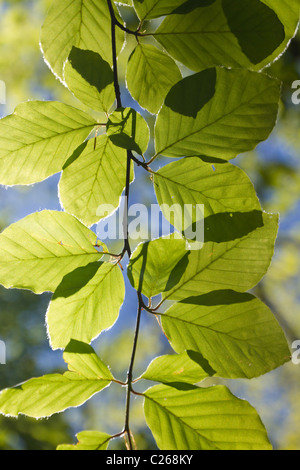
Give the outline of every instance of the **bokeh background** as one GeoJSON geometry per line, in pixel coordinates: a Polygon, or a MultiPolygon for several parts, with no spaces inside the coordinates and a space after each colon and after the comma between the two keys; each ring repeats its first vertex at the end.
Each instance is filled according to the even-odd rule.
{"type": "MultiPolygon", "coordinates": [[[[267,141],[259,145],[255,151],[238,157],[234,162],[246,171],[252,180],[265,211],[280,213],[280,226],[275,255],[270,270],[253,292],[270,306],[284,330],[291,347],[294,340],[300,340],[300,106],[292,103],[292,83],[300,78],[300,34],[291,43],[287,52],[265,72],[281,79],[283,84],[279,119],[275,130],[267,141]]],[[[0,79],[6,83],[6,105],[0,105],[0,118],[12,113],[16,105],[27,100],[59,100],[86,110],[52,74],[43,60],[39,45],[40,28],[50,4],[51,0],[0,0],[0,79]]],[[[67,370],[60,351],[52,351],[49,346],[45,324],[45,315],[51,294],[36,295],[24,290],[7,290],[0,286],[0,339],[6,343],[6,365],[0,365],[0,390],[36,376],[67,370]]],[[[54,450],[58,444],[75,442],[74,435],[81,430],[96,429],[114,434],[122,430],[124,418],[125,390],[114,384],[81,407],[47,419],[38,421],[22,417],[15,419],[0,417],[0,450],[54,450]]],[[[249,401],[258,411],[267,429],[274,448],[280,450],[300,450],[300,399],[299,394],[300,366],[291,362],[272,372],[251,381],[239,380],[225,382],[236,395],[249,401]]],[[[60,175],[55,175],[33,186],[6,187],[0,186],[0,229],[33,212],[44,209],[61,210],[57,190],[60,175]]],[[[137,305],[135,293],[126,281],[126,299],[114,328],[100,336],[92,345],[120,379],[125,379],[130,357],[137,305]]],[[[143,317],[135,370],[136,378],[155,356],[170,351],[155,319],[143,317]]],[[[155,448],[155,443],[144,423],[141,399],[133,401],[132,426],[139,449],[155,448]]],[[[130,203],[139,201],[147,204],[155,202],[150,179],[144,171],[137,171],[135,180],[132,186],[130,203]]],[[[120,79],[124,78],[124,64],[135,42],[130,41],[119,59],[120,79]]],[[[122,6],[122,13],[131,26],[135,27],[135,18],[131,16],[128,8],[122,6]]],[[[122,97],[124,105],[135,106],[124,87],[122,97]]],[[[111,448],[124,448],[123,441],[115,439],[111,448]]],[[[144,114],[150,126],[153,126],[153,116],[144,114]]]]}

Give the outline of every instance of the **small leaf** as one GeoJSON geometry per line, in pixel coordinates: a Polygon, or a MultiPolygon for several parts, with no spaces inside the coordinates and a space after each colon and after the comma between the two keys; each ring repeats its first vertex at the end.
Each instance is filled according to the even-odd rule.
{"type": "Polygon", "coordinates": [[[110,115],[107,124],[107,134],[114,145],[129,150],[133,150],[142,156],[146,151],[149,143],[150,133],[149,128],[143,117],[132,108],[119,108],[110,115]]]}
{"type": "Polygon", "coordinates": [[[280,85],[278,81],[263,74],[244,70],[228,70],[224,68],[217,68],[203,71],[185,78],[172,87],[166,98],[163,106],[158,115],[155,128],[155,141],[156,155],[161,154],[168,157],[176,157],[202,155],[229,160],[241,153],[255,148],[257,144],[268,137],[276,122],[280,92],[280,85]]]}
{"type": "Polygon", "coordinates": [[[89,343],[94,339],[104,330],[109,328],[114,324],[118,317],[121,306],[124,300],[125,293],[124,280],[118,265],[106,262],[98,262],[76,269],[64,277],[54,293],[47,312],[47,322],[51,345],[53,349],[63,348],[68,344],[71,339],[89,343]]]}
{"type": "Polygon", "coordinates": [[[73,47],[64,68],[64,79],[70,91],[85,105],[99,112],[108,112],[115,100],[114,81],[113,72],[108,62],[104,61],[98,53],[73,47]]]}
{"type": "Polygon", "coordinates": [[[133,98],[138,102],[140,106],[155,114],[159,111],[168,92],[172,86],[182,78],[180,71],[174,60],[166,54],[155,47],[150,45],[139,43],[134,50],[129,59],[126,74],[126,80],[129,91],[133,98]]]}
{"type": "MultiPolygon", "coordinates": [[[[59,194],[61,202],[65,210],[79,218],[85,225],[90,226],[98,222],[100,218],[105,215],[98,210],[101,205],[105,205],[112,211],[119,206],[121,196],[125,185],[126,177],[126,151],[114,145],[106,135],[98,136],[96,140],[92,139],[88,141],[80,155],[72,162],[64,168],[59,184],[59,194]]],[[[133,178],[133,170],[132,168],[131,181],[133,178]]]]}
{"type": "Polygon", "coordinates": [[[271,450],[271,445],[268,439],[266,431],[256,411],[247,401],[236,398],[225,386],[217,386],[205,388],[199,388],[191,385],[177,384],[176,388],[168,385],[157,385],[145,391],[145,414],[146,420],[159,448],[163,450],[271,450]]]}
{"type": "Polygon", "coordinates": [[[89,379],[95,379],[114,380],[113,376],[108,368],[100,359],[95,352],[93,348],[89,345],[80,341],[72,339],[65,349],[63,355],[64,361],[68,364],[68,368],[71,372],[75,372],[89,379]]]}
{"type": "Polygon", "coordinates": [[[169,238],[161,238],[140,244],[132,254],[127,272],[129,279],[133,287],[141,292],[149,298],[150,298],[162,292],[169,290],[179,282],[184,273],[188,260],[188,251],[186,247],[186,241],[181,238],[177,239],[172,236],[169,238]]]}
{"type": "Polygon", "coordinates": [[[185,351],[177,355],[166,355],[155,358],[149,365],[147,369],[139,378],[162,383],[169,384],[180,382],[194,384],[198,383],[213,374],[214,372],[202,358],[202,356],[192,351],[185,351]]]}
{"type": "MultiPolygon", "coordinates": [[[[97,237],[93,232],[79,222],[75,217],[63,212],[47,210],[31,214],[6,228],[0,235],[0,283],[7,288],[11,287],[29,289],[36,293],[41,293],[47,291],[54,291],[61,282],[64,276],[77,268],[98,260],[104,255],[95,248],[97,237]]],[[[105,244],[98,241],[98,245],[105,249],[105,244]]]]}
{"type": "Polygon", "coordinates": [[[57,450],[61,451],[72,450],[83,450],[87,451],[98,450],[106,450],[108,446],[110,439],[113,437],[103,432],[95,431],[82,431],[77,434],[78,443],[73,445],[69,444],[64,444],[57,446],[57,450]]]}
{"type": "Polygon", "coordinates": [[[262,375],[282,365],[290,359],[290,354],[287,342],[281,328],[269,308],[258,299],[250,294],[221,290],[198,296],[191,297],[173,305],[162,315],[162,326],[173,347],[179,354],[187,349],[201,353],[215,371],[218,376],[229,378],[250,378],[262,375]]]}
{"type": "Polygon", "coordinates": [[[36,183],[62,170],[63,165],[73,152],[88,136],[97,124],[94,119],[85,113],[71,106],[62,103],[56,102],[28,101],[17,106],[13,114],[0,119],[0,183],[10,185],[36,183]]]}

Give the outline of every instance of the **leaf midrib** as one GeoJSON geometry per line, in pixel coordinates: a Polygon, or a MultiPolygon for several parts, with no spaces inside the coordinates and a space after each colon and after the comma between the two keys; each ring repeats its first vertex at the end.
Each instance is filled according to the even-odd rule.
{"type": "MultiPolygon", "coordinates": [[[[244,101],[240,102],[238,106],[230,110],[230,112],[223,114],[219,117],[196,130],[176,140],[161,150],[156,152],[156,153],[153,158],[153,159],[164,152],[175,145],[183,141],[196,134],[200,133],[204,130],[212,126],[226,118],[245,106],[246,105],[250,104],[254,99],[265,93],[265,91],[269,88],[267,87],[262,90],[258,93],[251,97],[248,101],[244,101]]],[[[211,107],[211,102],[214,98],[213,96],[209,103],[211,107]]],[[[200,112],[201,114],[201,109],[200,112]]]]}

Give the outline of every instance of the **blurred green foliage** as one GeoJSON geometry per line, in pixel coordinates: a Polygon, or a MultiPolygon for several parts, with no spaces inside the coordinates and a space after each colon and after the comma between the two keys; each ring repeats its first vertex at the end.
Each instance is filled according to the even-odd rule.
{"type": "MultiPolygon", "coordinates": [[[[283,81],[281,110],[277,126],[268,141],[258,147],[256,151],[238,158],[236,163],[247,172],[253,182],[264,209],[268,211],[280,212],[281,222],[274,259],[270,270],[254,292],[271,307],[284,329],[291,346],[293,340],[300,339],[300,105],[294,105],[291,100],[293,81],[300,79],[300,34],[298,34],[285,54],[265,71],[283,81]]],[[[51,1],[8,0],[0,2],[0,77],[7,85],[7,105],[1,107],[1,116],[12,112],[17,103],[31,99],[59,100],[83,108],[80,104],[62,84],[52,74],[42,58],[39,46],[39,31],[51,1]]],[[[4,388],[50,371],[64,369],[61,353],[50,350],[45,327],[45,313],[49,299],[49,295],[35,296],[31,292],[0,289],[0,339],[5,340],[7,351],[7,365],[0,365],[0,389],[4,388]]],[[[18,420],[0,417],[0,450],[38,450],[55,449],[58,444],[65,442],[75,442],[74,433],[86,429],[95,429],[115,433],[122,427],[124,413],[125,393],[120,387],[111,387],[110,391],[92,399],[80,409],[71,410],[44,421],[36,421],[23,417],[18,420]]],[[[264,376],[250,381],[236,381],[227,383],[234,393],[249,400],[257,409],[267,428],[275,449],[300,450],[300,401],[298,397],[298,385],[300,377],[300,367],[292,362],[264,376]]],[[[112,332],[105,333],[97,342],[95,348],[105,362],[122,377],[126,373],[132,341],[132,331],[119,331],[111,342],[112,332]]],[[[159,337],[159,327],[153,318],[142,327],[136,367],[137,375],[153,357],[166,351],[163,339],[159,337]]],[[[138,398],[134,403],[132,419],[137,446],[145,448],[155,445],[145,426],[140,411],[142,404],[138,398]]],[[[5,197],[5,191],[1,191],[0,223],[2,228],[8,224],[16,209],[11,199],[5,197]]],[[[22,194],[30,192],[32,188],[16,188],[14,202],[22,199],[22,194]]],[[[129,23],[137,21],[129,16],[129,10],[123,7],[122,11],[129,23]]],[[[125,64],[130,50],[130,42],[129,49],[121,55],[120,65],[125,64]]],[[[124,442],[114,441],[112,446],[124,448],[124,442]]],[[[146,182],[143,178],[140,184],[143,188],[146,182]]],[[[52,196],[57,198],[54,190],[52,196]]]]}

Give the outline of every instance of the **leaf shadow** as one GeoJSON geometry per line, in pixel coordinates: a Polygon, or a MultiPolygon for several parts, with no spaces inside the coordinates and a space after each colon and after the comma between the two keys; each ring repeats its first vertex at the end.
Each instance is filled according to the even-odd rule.
{"type": "Polygon", "coordinates": [[[206,7],[211,5],[216,2],[214,1],[216,0],[188,0],[182,5],[181,5],[173,10],[171,14],[185,14],[190,12],[196,9],[197,8],[206,7]]]}
{"type": "Polygon", "coordinates": [[[87,145],[88,141],[87,140],[81,144],[75,149],[73,153],[66,161],[62,168],[62,170],[64,170],[76,160],[78,159],[85,149],[87,145]]]}
{"type": "Polygon", "coordinates": [[[55,291],[53,295],[53,300],[60,297],[66,298],[71,296],[75,294],[88,284],[88,283],[96,274],[103,264],[103,262],[96,261],[85,266],[77,268],[71,272],[64,276],[61,282],[55,291]]]}
{"type": "Polygon", "coordinates": [[[228,289],[221,290],[215,290],[208,293],[195,296],[191,296],[181,300],[179,303],[185,304],[207,306],[228,305],[247,302],[251,301],[255,297],[249,293],[239,292],[228,289]]]}
{"type": "Polygon", "coordinates": [[[244,53],[253,64],[258,64],[274,52],[285,39],[285,30],[283,25],[274,11],[265,4],[259,0],[244,0],[241,2],[232,2],[232,0],[222,0],[222,6],[229,26],[232,32],[236,37],[241,48],[244,53]],[[248,31],[245,32],[244,25],[247,24],[248,31]]]}
{"type": "Polygon", "coordinates": [[[192,241],[196,240],[199,241],[221,243],[231,241],[242,238],[258,228],[264,226],[262,212],[258,210],[253,210],[246,212],[224,212],[211,215],[199,221],[195,221],[189,226],[184,229],[183,234],[187,238],[192,241]]]}
{"type": "Polygon", "coordinates": [[[163,105],[168,107],[173,111],[184,116],[196,118],[199,111],[211,100],[215,93],[215,90],[217,75],[215,68],[210,68],[184,78],[174,85],[169,92],[163,105]]]}
{"type": "Polygon", "coordinates": [[[69,56],[68,60],[73,69],[77,71],[85,81],[96,88],[99,93],[100,93],[109,85],[113,84],[114,77],[113,72],[108,62],[107,62],[97,53],[90,50],[84,50],[77,47],[73,46],[69,56]]]}

